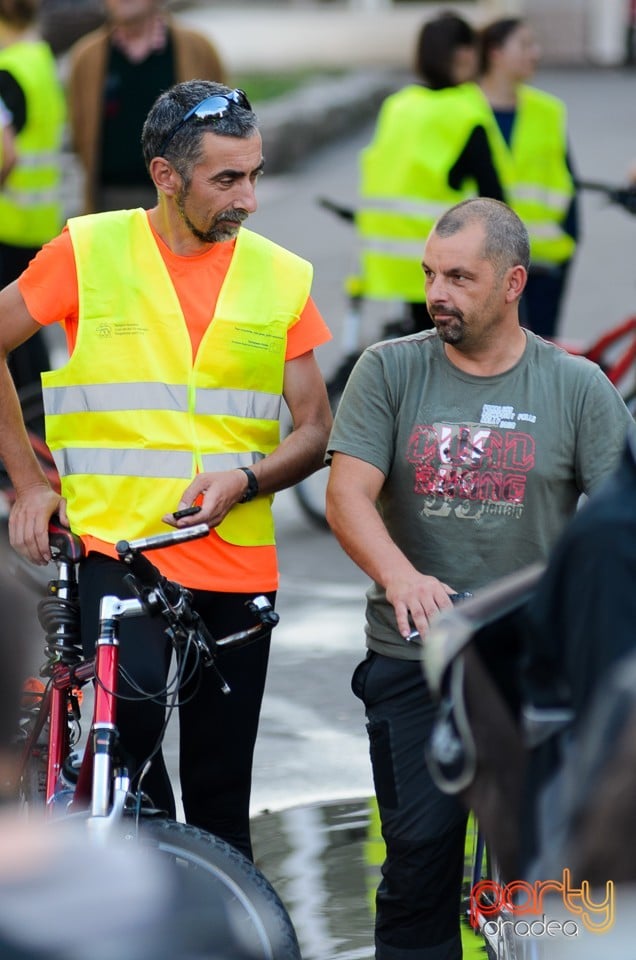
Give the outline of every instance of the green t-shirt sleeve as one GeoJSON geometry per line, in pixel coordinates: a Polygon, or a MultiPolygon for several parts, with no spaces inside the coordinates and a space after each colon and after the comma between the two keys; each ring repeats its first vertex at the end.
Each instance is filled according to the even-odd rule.
{"type": "Polygon", "coordinates": [[[374,466],[387,476],[391,468],[394,451],[395,411],[386,380],[382,361],[377,350],[369,347],[359,359],[350,376],[338,407],[328,446],[328,456],[335,452],[340,452],[364,461],[374,466]]]}
{"type": "Polygon", "coordinates": [[[624,447],[627,430],[633,425],[633,420],[618,392],[599,368],[590,380],[584,399],[582,414],[579,422],[576,446],[576,471],[577,487],[588,494],[593,492],[606,477],[618,466],[624,447]]]}

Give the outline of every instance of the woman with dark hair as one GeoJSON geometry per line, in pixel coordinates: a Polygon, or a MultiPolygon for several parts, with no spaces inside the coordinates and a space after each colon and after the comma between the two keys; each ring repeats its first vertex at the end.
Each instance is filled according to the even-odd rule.
{"type": "Polygon", "coordinates": [[[526,225],[531,239],[531,267],[521,306],[523,323],[539,335],[552,338],[556,332],[568,273],[578,239],[577,199],[571,161],[568,152],[566,106],[561,100],[528,84],[536,70],[541,53],[533,29],[521,18],[510,17],[496,20],[481,30],[480,85],[496,122],[495,135],[491,142],[493,156],[510,203],[526,225]]]}
{"type": "Polygon", "coordinates": [[[356,219],[359,242],[363,296],[368,299],[397,301],[409,305],[413,330],[432,326],[426,308],[421,258],[425,241],[437,217],[456,202],[475,195],[504,199],[501,184],[491,156],[487,128],[495,123],[475,84],[478,52],[477,34],[463,18],[448,11],[425,23],[418,36],[415,53],[416,80],[383,101],[372,141],[361,153],[360,198],[356,219]]]}
{"type": "Polygon", "coordinates": [[[420,30],[416,47],[415,72],[428,87],[433,90],[441,89],[474,80],[477,71],[478,55],[477,37],[473,28],[464,20],[452,12],[444,12],[433,20],[426,22],[420,30]]]}

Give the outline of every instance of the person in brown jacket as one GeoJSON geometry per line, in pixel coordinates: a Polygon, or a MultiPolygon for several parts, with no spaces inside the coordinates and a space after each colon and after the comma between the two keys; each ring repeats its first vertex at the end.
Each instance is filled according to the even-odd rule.
{"type": "Polygon", "coordinates": [[[70,50],[68,91],[70,130],[73,148],[78,155],[84,171],[84,213],[140,206],[153,207],[157,196],[145,168],[140,144],[143,121],[158,94],[175,83],[193,79],[202,79],[225,82],[225,70],[219,55],[209,39],[194,31],[181,27],[162,12],[162,0],[105,0],[106,24],[77,41],[70,50]]]}

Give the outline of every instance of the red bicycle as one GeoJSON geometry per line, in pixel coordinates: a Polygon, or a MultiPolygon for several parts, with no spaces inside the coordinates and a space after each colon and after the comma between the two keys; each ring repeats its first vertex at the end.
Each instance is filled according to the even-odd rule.
{"type": "MultiPolygon", "coordinates": [[[[163,577],[144,553],[209,534],[207,523],[136,541],[121,541],[116,548],[121,561],[130,569],[125,579],[135,595],[128,600],[106,595],[100,605],[99,634],[94,658],[84,658],[80,642],[77,568],[84,552],[81,540],[54,519],[50,526],[51,552],[58,570],[37,610],[45,635],[45,661],[40,672],[44,680],[40,689],[31,680],[26,688],[19,734],[16,794],[28,813],[44,811],[49,817],[75,815],[84,818],[90,840],[101,843],[112,837],[152,847],[181,869],[197,871],[197,879],[209,887],[210,902],[237,916],[248,954],[256,960],[300,960],[300,951],[290,917],[272,886],[252,862],[224,841],[200,829],[167,818],[139,788],[134,789],[119,743],[116,721],[119,654],[119,624],[122,619],[147,615],[163,617],[167,633],[177,654],[177,677],[164,693],[168,716],[177,703],[180,684],[197,669],[215,669],[218,651],[252,642],[277,623],[278,617],[265,596],[255,596],[248,604],[255,625],[217,640],[211,636],[192,605],[192,594],[180,585],[163,577]],[[88,685],[94,686],[94,707],[82,754],[81,691],[88,685]]],[[[231,693],[219,673],[224,692],[231,693]]]]}

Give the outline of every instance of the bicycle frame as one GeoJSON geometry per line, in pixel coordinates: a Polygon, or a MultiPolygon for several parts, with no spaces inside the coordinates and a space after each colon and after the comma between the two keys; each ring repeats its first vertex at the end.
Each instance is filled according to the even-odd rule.
{"type": "MultiPolygon", "coordinates": [[[[98,681],[95,691],[95,702],[91,732],[92,748],[85,752],[80,771],[73,806],[77,806],[77,801],[81,802],[84,791],[83,769],[92,766],[91,817],[107,817],[111,803],[111,784],[117,744],[116,709],[116,696],[119,661],[119,621],[126,618],[143,615],[145,611],[142,601],[136,598],[125,600],[112,596],[105,596],[100,603],[100,632],[97,640],[94,664],[94,674],[98,681]]],[[[128,770],[121,768],[116,781],[111,814],[117,816],[122,812],[130,781],[128,770]]]]}
{"type": "MultiPolygon", "coordinates": [[[[137,596],[126,600],[108,594],[100,601],[99,628],[94,658],[84,659],[79,652],[74,624],[60,623],[47,645],[49,662],[43,670],[51,676],[41,699],[33,727],[25,742],[18,777],[22,780],[31,756],[36,755],[48,722],[46,769],[44,796],[46,814],[52,817],[61,774],[72,745],[72,725],[80,719],[77,689],[95,680],[95,695],[90,731],[79,769],[77,782],[69,808],[70,812],[89,811],[89,824],[101,833],[122,815],[130,787],[130,775],[118,755],[117,700],[119,661],[119,625],[122,620],[147,614],[151,610],[162,614],[172,631],[183,629],[182,635],[194,638],[204,666],[214,666],[214,650],[232,645],[237,646],[254,639],[265,625],[274,626],[278,619],[265,597],[254,597],[249,606],[259,623],[217,640],[209,636],[195,614],[182,602],[189,593],[173,583],[174,601],[168,599],[167,583],[141,552],[208,535],[208,524],[200,524],[139,541],[122,541],[116,546],[121,559],[135,569],[130,583],[137,596]],[[157,579],[151,587],[139,580],[140,571],[157,579]]],[[[58,576],[49,583],[49,594],[62,602],[72,603],[77,594],[77,565],[83,554],[80,540],[58,526],[54,531],[58,539],[53,550],[58,567],[58,576]]],[[[230,690],[219,675],[224,693],[230,690]]]]}
{"type": "MultiPolygon", "coordinates": [[[[618,388],[625,376],[633,370],[636,359],[636,314],[627,318],[621,323],[602,334],[593,343],[582,348],[557,338],[555,342],[572,354],[584,357],[598,364],[612,383],[618,388]],[[628,340],[627,345],[620,350],[616,356],[610,357],[612,348],[617,349],[622,340],[628,340]]],[[[628,400],[631,391],[626,391],[628,400]]],[[[625,390],[620,392],[625,396],[625,390]]]]}
{"type": "MultiPolygon", "coordinates": [[[[145,614],[143,603],[138,599],[123,600],[112,596],[102,598],[100,609],[100,628],[95,657],[75,664],[64,662],[68,650],[67,635],[63,627],[59,629],[59,640],[56,644],[59,661],[52,666],[50,680],[43,694],[34,728],[24,746],[22,762],[23,770],[49,719],[46,779],[44,795],[47,814],[52,814],[55,795],[63,765],[71,746],[69,713],[79,721],[79,710],[75,690],[97,678],[91,733],[92,747],[84,752],[72,805],[73,810],[83,809],[90,803],[92,817],[106,817],[110,806],[110,788],[116,736],[116,696],[119,655],[118,623],[121,618],[145,614]]],[[[58,576],[51,587],[61,600],[71,600],[77,583],[75,569],[80,554],[74,553],[71,559],[59,558],[58,576]]],[[[113,807],[120,806],[115,798],[113,807]]]]}

